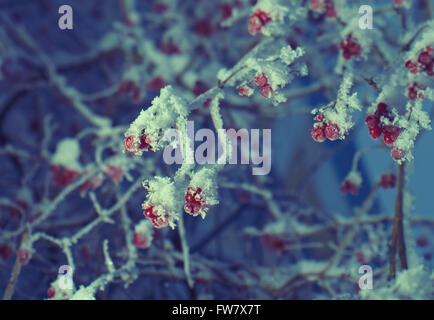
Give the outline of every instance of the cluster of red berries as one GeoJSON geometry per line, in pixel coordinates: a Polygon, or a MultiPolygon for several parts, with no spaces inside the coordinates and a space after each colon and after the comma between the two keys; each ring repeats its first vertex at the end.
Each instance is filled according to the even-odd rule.
{"type": "Polygon", "coordinates": [[[358,185],[354,183],[350,180],[345,180],[341,186],[340,189],[341,193],[346,194],[346,193],[350,193],[354,195],[357,195],[359,187],[358,185]]]}
{"type": "Polygon", "coordinates": [[[317,142],[324,142],[327,138],[331,141],[333,141],[339,138],[340,134],[340,130],[338,125],[329,121],[325,121],[323,115],[319,115],[315,117],[315,120],[319,122],[315,123],[311,133],[313,140],[317,142]]]}
{"type": "Polygon", "coordinates": [[[413,82],[408,84],[408,96],[410,100],[414,100],[417,96],[419,99],[423,99],[424,97],[422,93],[419,93],[418,95],[418,90],[425,90],[426,88],[426,87],[416,82],[413,82]]]}
{"type": "Polygon", "coordinates": [[[133,136],[128,136],[124,141],[124,146],[126,150],[127,151],[133,154],[140,151],[147,151],[152,149],[152,146],[150,145],[151,141],[151,139],[145,135],[141,135],[138,142],[133,136]]]}
{"type": "Polygon", "coordinates": [[[390,112],[387,104],[382,102],[377,105],[377,109],[375,113],[367,116],[365,120],[365,124],[369,129],[369,134],[371,138],[375,140],[381,137],[382,134],[384,134],[384,139],[383,137],[384,142],[387,146],[391,146],[395,141],[398,137],[400,133],[400,129],[398,127],[391,125],[383,125],[380,118],[384,117],[393,122],[393,116],[390,112]]]}
{"type": "Polygon", "coordinates": [[[339,47],[342,51],[342,54],[345,59],[349,59],[353,56],[357,57],[360,53],[361,48],[357,41],[357,38],[351,36],[353,35],[349,34],[346,40],[340,42],[339,47]]]}
{"type": "Polygon", "coordinates": [[[59,188],[65,187],[71,184],[74,179],[79,175],[78,171],[69,169],[59,165],[51,165],[50,168],[51,172],[53,173],[52,180],[59,188]]]}
{"type": "Polygon", "coordinates": [[[385,189],[390,188],[394,188],[396,184],[396,176],[392,173],[388,174],[383,174],[381,177],[380,183],[381,187],[385,189]]]}
{"type": "Polygon", "coordinates": [[[411,59],[406,61],[405,66],[409,71],[410,72],[414,74],[421,72],[425,72],[430,76],[434,76],[434,60],[433,53],[434,55],[434,50],[431,46],[427,46],[426,50],[421,52],[418,56],[417,61],[411,59]]]}
{"type": "Polygon", "coordinates": [[[151,221],[156,228],[162,228],[168,226],[168,215],[164,213],[162,214],[158,212],[159,211],[155,209],[153,205],[150,205],[146,203],[145,202],[142,206],[144,216],[151,221]]]}
{"type": "Polygon", "coordinates": [[[133,101],[135,102],[139,102],[140,100],[140,88],[133,82],[135,81],[128,80],[123,82],[122,83],[119,88],[118,91],[119,94],[127,94],[131,93],[133,101]]]}
{"type": "MultiPolygon", "coordinates": [[[[380,118],[383,117],[387,118],[389,121],[393,121],[394,118],[389,109],[387,103],[380,102],[377,106],[377,111],[373,114],[367,116],[365,120],[365,124],[369,129],[369,134],[371,138],[375,140],[381,137],[382,134],[384,134],[383,141],[388,146],[392,146],[400,134],[402,129],[397,127],[393,125],[383,125],[380,118]]],[[[404,150],[403,150],[396,147],[391,150],[391,155],[394,160],[398,160],[403,158],[406,154],[404,150]]]]}
{"type": "Polygon", "coordinates": [[[184,211],[193,216],[196,216],[202,213],[206,213],[208,210],[208,205],[206,204],[206,200],[202,194],[202,190],[203,189],[199,188],[188,187],[187,194],[186,192],[185,198],[185,202],[184,211]]]}
{"type": "Polygon", "coordinates": [[[310,6],[313,10],[318,11],[322,10],[324,7],[326,16],[330,18],[336,17],[336,12],[333,1],[331,0],[311,0],[310,5],[310,6]]]}
{"type": "Polygon", "coordinates": [[[262,29],[262,27],[271,22],[270,13],[263,12],[262,10],[258,9],[249,17],[248,22],[249,25],[248,30],[251,35],[254,35],[262,29]]]}
{"type": "Polygon", "coordinates": [[[265,98],[270,98],[273,92],[273,90],[268,82],[268,80],[267,76],[263,73],[260,73],[262,74],[256,76],[254,80],[257,86],[258,85],[260,87],[260,91],[261,95],[265,98]]]}

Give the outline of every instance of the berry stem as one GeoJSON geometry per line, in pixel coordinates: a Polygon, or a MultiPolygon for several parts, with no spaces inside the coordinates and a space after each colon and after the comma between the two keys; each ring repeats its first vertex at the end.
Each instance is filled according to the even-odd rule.
{"type": "Polygon", "coordinates": [[[397,193],[395,209],[395,214],[394,218],[392,235],[390,257],[390,278],[394,279],[396,274],[395,263],[395,257],[397,251],[400,260],[400,264],[401,270],[408,268],[406,254],[406,250],[404,238],[403,219],[403,197],[404,175],[404,164],[399,165],[397,188],[397,193]]]}

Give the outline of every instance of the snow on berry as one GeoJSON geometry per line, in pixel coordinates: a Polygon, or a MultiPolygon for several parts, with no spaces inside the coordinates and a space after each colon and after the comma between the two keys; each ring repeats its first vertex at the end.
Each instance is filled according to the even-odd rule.
{"type": "Polygon", "coordinates": [[[352,56],[357,57],[359,56],[361,49],[361,47],[359,43],[358,44],[358,39],[349,34],[346,39],[346,40],[340,42],[339,47],[342,51],[342,56],[346,59],[350,59],[352,56]]]}
{"type": "Polygon", "coordinates": [[[337,124],[333,123],[326,123],[325,126],[324,131],[325,135],[329,140],[333,141],[339,138],[340,134],[339,133],[339,128],[337,124]]]}
{"type": "Polygon", "coordinates": [[[254,91],[253,88],[252,88],[248,86],[243,86],[238,89],[238,95],[241,96],[247,96],[247,97],[252,95],[254,91]]]}
{"type": "Polygon", "coordinates": [[[202,218],[205,218],[210,206],[218,204],[218,200],[216,200],[217,193],[216,180],[216,171],[212,169],[208,168],[202,168],[193,174],[186,192],[185,197],[185,201],[184,210],[189,214],[193,216],[201,215],[202,218]]]}
{"type": "Polygon", "coordinates": [[[266,98],[270,98],[273,92],[273,90],[269,84],[266,84],[260,88],[260,92],[263,97],[266,98]]]}
{"type": "Polygon", "coordinates": [[[141,111],[139,115],[130,126],[125,133],[126,138],[124,145],[129,152],[139,155],[148,150],[157,151],[165,146],[162,139],[165,131],[170,128],[174,128],[178,122],[181,127],[183,125],[179,122],[185,123],[188,112],[185,101],[177,95],[171,86],[167,86],[160,91],[160,96],[153,99],[151,107],[141,111]]]}
{"type": "Polygon", "coordinates": [[[362,180],[361,176],[358,172],[353,170],[348,174],[340,188],[340,190],[343,194],[348,193],[355,195],[357,194],[359,189],[362,182],[362,180]]]}
{"type": "Polygon", "coordinates": [[[134,233],[133,236],[133,242],[136,247],[141,249],[145,249],[147,248],[151,245],[153,238],[153,224],[149,221],[151,220],[141,220],[135,227],[134,233]]]}
{"type": "Polygon", "coordinates": [[[175,223],[179,218],[179,213],[181,210],[183,202],[182,195],[176,188],[174,182],[169,178],[156,176],[154,179],[145,181],[143,184],[145,188],[148,192],[146,198],[142,206],[144,216],[152,222],[156,228],[161,228],[169,226],[173,229],[175,228],[175,223]]]}
{"type": "Polygon", "coordinates": [[[256,84],[257,85],[261,87],[268,83],[268,81],[267,77],[264,73],[260,73],[262,74],[257,75],[254,80],[256,84]]]}
{"type": "Polygon", "coordinates": [[[323,142],[327,139],[326,138],[324,130],[324,125],[321,123],[316,123],[313,128],[311,132],[312,137],[314,141],[319,142],[323,142]]]}
{"type": "MultiPolygon", "coordinates": [[[[324,130],[324,135],[331,140],[344,139],[346,133],[354,126],[354,122],[352,120],[352,113],[356,110],[361,110],[361,106],[356,93],[349,95],[350,89],[352,85],[352,76],[348,73],[345,75],[340,87],[336,100],[331,102],[327,105],[322,107],[313,109],[311,114],[317,114],[321,115],[323,122],[322,126],[324,130]]],[[[311,132],[321,140],[320,129],[316,129],[319,124],[315,122],[314,126],[315,132],[311,132]]]]}

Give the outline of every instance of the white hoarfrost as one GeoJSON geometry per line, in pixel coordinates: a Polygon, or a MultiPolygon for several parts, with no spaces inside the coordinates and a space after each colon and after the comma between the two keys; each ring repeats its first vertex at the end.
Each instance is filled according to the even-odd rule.
{"type": "Polygon", "coordinates": [[[76,139],[70,138],[64,138],[57,144],[56,151],[52,158],[52,163],[58,165],[62,166],[66,168],[79,171],[81,170],[81,166],[79,162],[80,151],[80,147],[79,143],[76,139]]]}
{"type": "MultiPolygon", "coordinates": [[[[138,116],[125,133],[125,137],[134,137],[136,143],[140,144],[140,137],[144,135],[150,139],[150,143],[153,151],[157,151],[164,147],[163,138],[165,130],[179,126],[185,126],[186,118],[188,114],[187,103],[175,93],[171,86],[167,86],[162,89],[159,97],[154,98],[151,107],[145,110],[142,110],[138,116]]],[[[136,154],[140,156],[143,152],[139,150],[136,154]]]]}
{"type": "Polygon", "coordinates": [[[173,229],[175,228],[175,223],[179,218],[179,213],[182,209],[183,201],[183,193],[177,190],[173,181],[168,177],[161,177],[157,176],[153,179],[144,181],[143,186],[148,192],[144,205],[153,207],[155,212],[173,229]]]}

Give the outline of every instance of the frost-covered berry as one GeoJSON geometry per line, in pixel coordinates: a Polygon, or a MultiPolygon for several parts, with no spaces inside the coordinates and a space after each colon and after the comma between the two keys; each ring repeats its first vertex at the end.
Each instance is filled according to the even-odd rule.
{"type": "Polygon", "coordinates": [[[126,150],[127,151],[132,152],[136,151],[138,144],[138,143],[133,136],[129,136],[125,138],[124,142],[124,146],[126,150]]]}
{"type": "Polygon", "coordinates": [[[357,194],[360,186],[362,182],[362,178],[360,174],[356,171],[351,171],[347,176],[344,181],[340,188],[340,190],[343,194],[348,193],[355,195],[357,194]]]}
{"type": "Polygon", "coordinates": [[[427,51],[424,51],[420,53],[418,57],[418,62],[422,64],[427,66],[431,64],[433,60],[431,56],[427,51]]]}
{"type": "Polygon", "coordinates": [[[203,194],[201,194],[203,189],[199,188],[188,187],[188,188],[187,192],[185,196],[185,200],[184,211],[193,216],[201,215],[205,215],[208,211],[209,207],[206,202],[206,200],[203,194]]]}
{"type": "Polygon", "coordinates": [[[418,71],[418,64],[415,62],[411,60],[407,60],[405,64],[405,68],[410,72],[414,74],[418,73],[419,69],[418,71]]]}
{"type": "Polygon", "coordinates": [[[370,129],[373,128],[378,127],[380,123],[380,118],[375,115],[368,115],[365,120],[365,122],[366,126],[370,129]]]}
{"type": "Polygon", "coordinates": [[[316,124],[312,130],[311,134],[314,141],[319,142],[323,142],[326,140],[326,136],[324,130],[324,126],[321,124],[316,124]]]}
{"type": "Polygon", "coordinates": [[[248,86],[243,86],[238,89],[238,95],[241,96],[249,96],[253,93],[253,89],[248,86]]]}
{"type": "Polygon", "coordinates": [[[155,209],[154,206],[144,203],[142,206],[144,216],[150,220],[156,228],[161,228],[165,227],[169,225],[169,222],[168,215],[165,213],[155,209]]]}
{"type": "Polygon", "coordinates": [[[262,73],[258,75],[254,78],[255,83],[259,86],[261,87],[267,84],[268,82],[267,76],[263,73],[262,73]]]}
{"type": "Polygon", "coordinates": [[[382,132],[381,128],[378,126],[370,128],[369,129],[369,134],[371,138],[375,140],[379,138],[381,136],[382,132]]]}
{"type": "Polygon", "coordinates": [[[273,91],[270,85],[268,84],[263,85],[260,89],[260,91],[261,95],[265,98],[270,98],[272,95],[273,91]]]}
{"type": "Polygon", "coordinates": [[[269,23],[271,21],[270,14],[270,13],[263,12],[262,10],[258,9],[249,17],[248,22],[248,26],[249,24],[248,30],[251,35],[254,35],[262,29],[262,27],[269,23]]]}
{"type": "Polygon", "coordinates": [[[383,174],[381,177],[380,184],[382,188],[386,189],[395,187],[396,183],[396,177],[395,175],[391,173],[392,174],[383,174]]]}
{"type": "Polygon", "coordinates": [[[398,137],[400,133],[400,129],[398,127],[391,125],[387,125],[383,127],[384,139],[383,137],[384,143],[388,146],[392,146],[398,137]]]}
{"type": "Polygon", "coordinates": [[[396,147],[392,149],[391,153],[391,157],[395,160],[399,160],[402,159],[405,155],[407,153],[403,150],[396,147]]]}
{"type": "Polygon", "coordinates": [[[340,132],[338,125],[334,123],[327,123],[325,126],[324,131],[325,137],[332,141],[333,141],[339,138],[340,132]]]}

